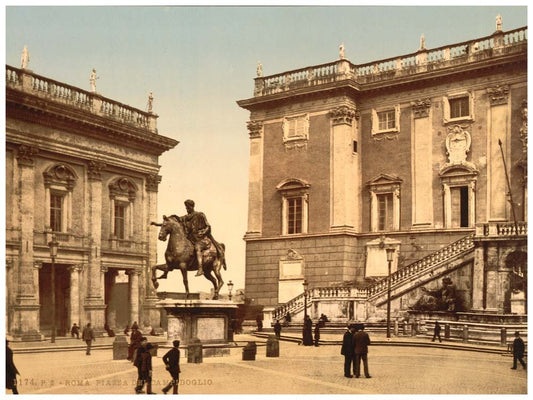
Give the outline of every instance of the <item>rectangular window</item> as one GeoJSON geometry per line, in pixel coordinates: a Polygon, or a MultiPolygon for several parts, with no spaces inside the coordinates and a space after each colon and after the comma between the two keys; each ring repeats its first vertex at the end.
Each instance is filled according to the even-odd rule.
{"type": "Polygon", "coordinates": [[[287,213],[288,221],[288,225],[287,230],[288,234],[295,234],[302,233],[302,197],[292,198],[287,199],[288,212],[287,213]]]}
{"type": "Polygon", "coordinates": [[[63,196],[61,195],[50,193],[50,228],[55,232],[62,232],[63,206],[63,196]]]}
{"type": "Polygon", "coordinates": [[[377,194],[378,212],[378,231],[389,231],[393,230],[393,193],[388,193],[384,194],[377,194]]]}
{"type": "Polygon", "coordinates": [[[470,115],[469,104],[469,97],[461,97],[459,98],[449,99],[450,113],[450,119],[457,118],[467,117],[470,115]]]}
{"type": "Polygon", "coordinates": [[[450,188],[451,204],[451,218],[452,228],[467,227],[469,226],[469,195],[467,186],[460,187],[454,187],[450,188]]]}
{"type": "Polygon", "coordinates": [[[306,135],[306,122],[305,117],[295,117],[297,118],[293,118],[287,119],[288,124],[288,128],[287,137],[289,138],[298,137],[302,137],[306,135]]]}
{"type": "Polygon", "coordinates": [[[378,119],[378,128],[380,131],[394,129],[395,127],[395,121],[396,119],[395,114],[395,110],[387,110],[389,111],[385,111],[379,112],[377,113],[378,119]]]}
{"type": "Polygon", "coordinates": [[[114,235],[119,239],[124,239],[125,237],[125,219],[126,209],[125,205],[121,204],[115,204],[114,225],[114,235]]]}

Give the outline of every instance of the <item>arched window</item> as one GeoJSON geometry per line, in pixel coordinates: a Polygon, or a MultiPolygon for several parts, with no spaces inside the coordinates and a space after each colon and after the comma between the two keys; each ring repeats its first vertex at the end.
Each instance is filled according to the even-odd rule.
{"type": "Polygon", "coordinates": [[[45,200],[46,230],[50,229],[54,232],[67,232],[71,229],[72,215],[72,192],[76,184],[78,178],[73,168],[63,163],[58,163],[47,168],[43,173],[45,192],[45,200]]]}
{"type": "Polygon", "coordinates": [[[308,192],[310,185],[305,181],[297,179],[287,179],[282,182],[276,187],[281,196],[282,204],[282,235],[302,234],[307,233],[308,227],[308,192]]]}

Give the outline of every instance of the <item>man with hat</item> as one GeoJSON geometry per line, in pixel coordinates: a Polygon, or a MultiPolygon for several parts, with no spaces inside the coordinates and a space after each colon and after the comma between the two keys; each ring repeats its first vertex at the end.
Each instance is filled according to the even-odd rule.
{"type": "Polygon", "coordinates": [[[347,327],[347,331],[344,334],[343,338],[343,342],[341,350],[341,354],[344,355],[345,360],[344,361],[344,376],[348,378],[352,378],[353,376],[351,373],[352,365],[354,357],[354,351],[353,336],[355,332],[355,324],[351,324],[347,327]]]}
{"type": "Polygon", "coordinates": [[[359,379],[360,373],[360,363],[362,359],[364,367],[364,373],[366,378],[371,378],[368,368],[368,360],[367,356],[368,352],[368,346],[371,342],[370,341],[369,336],[364,330],[364,324],[360,324],[356,332],[353,337],[354,345],[355,367],[355,377],[359,379]]]}
{"type": "Polygon", "coordinates": [[[179,340],[173,340],[173,348],[168,351],[162,358],[164,363],[172,378],[172,379],[162,390],[164,394],[167,394],[171,387],[173,388],[173,394],[178,394],[178,388],[180,368],[179,361],[180,363],[180,352],[179,348],[180,342],[179,340]]]}
{"type": "Polygon", "coordinates": [[[184,203],[187,211],[187,215],[180,217],[184,222],[188,239],[193,243],[198,265],[198,270],[195,276],[199,276],[204,274],[202,252],[210,247],[209,240],[213,243],[216,248],[218,255],[221,259],[221,263],[225,270],[224,248],[215,240],[211,234],[211,227],[204,213],[196,211],[194,209],[195,204],[193,200],[188,199],[184,203]]]}
{"type": "Polygon", "coordinates": [[[513,369],[517,369],[517,360],[520,362],[524,369],[526,369],[526,364],[523,359],[525,348],[524,342],[520,336],[520,332],[516,330],[515,334],[515,338],[513,342],[513,367],[510,368],[513,369]]]}

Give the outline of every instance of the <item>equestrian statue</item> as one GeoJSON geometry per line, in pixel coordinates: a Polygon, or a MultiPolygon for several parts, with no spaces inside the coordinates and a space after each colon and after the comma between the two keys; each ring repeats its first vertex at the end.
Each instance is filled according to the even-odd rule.
{"type": "Polygon", "coordinates": [[[189,294],[187,271],[197,271],[196,276],[204,275],[214,286],[214,299],[218,299],[219,292],[224,282],[221,276],[221,269],[227,270],[225,259],[225,247],[223,243],[218,243],[211,234],[211,228],[204,213],[194,210],[194,200],[185,200],[185,206],[188,213],[184,216],[172,215],[168,217],[163,216],[163,223],[151,222],[151,225],[160,226],[158,240],[165,241],[170,236],[165,254],[166,264],[152,266],[152,281],[155,288],[159,286],[157,279],[166,279],[169,272],[175,269],[181,269],[187,299],[189,294]],[[162,275],[157,277],[156,270],[164,271],[162,275]]]}

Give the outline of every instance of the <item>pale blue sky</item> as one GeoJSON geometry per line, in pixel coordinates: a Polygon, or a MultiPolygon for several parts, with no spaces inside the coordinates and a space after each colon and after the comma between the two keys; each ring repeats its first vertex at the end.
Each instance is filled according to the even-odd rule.
{"type": "MultiPolygon", "coordinates": [[[[198,210],[205,212],[213,228],[214,237],[227,245],[229,271],[224,274],[225,281],[232,279],[238,289],[244,287],[244,236],[247,224],[248,166],[249,139],[246,124],[250,113],[237,107],[236,100],[252,97],[257,62],[261,61],[265,75],[338,60],[338,45],[344,42],[347,60],[358,64],[414,52],[419,48],[421,34],[425,35],[426,48],[432,48],[490,35],[495,31],[495,15],[502,14],[504,31],[527,25],[527,8],[523,6],[447,6],[433,7],[411,6],[321,6],[267,7],[263,6],[151,7],[146,6],[94,7],[6,7],[6,64],[19,67],[22,47],[27,44],[30,54],[29,68],[38,74],[89,90],[89,73],[95,67],[98,75],[97,89],[102,95],[145,110],[149,91],[154,93],[154,111],[159,115],[158,128],[160,134],[179,140],[180,144],[160,158],[162,179],[159,192],[159,214],[185,214],[183,201],[188,198],[195,199],[198,210]]],[[[183,291],[180,272],[176,271],[160,286],[163,291],[183,291]]],[[[210,284],[203,278],[195,278],[190,274],[190,290],[209,290],[210,284]]],[[[162,244],[158,256],[162,263],[164,248],[162,244]]]]}

